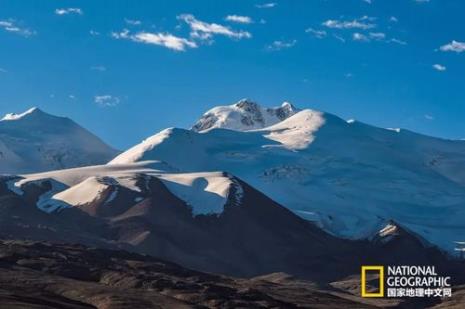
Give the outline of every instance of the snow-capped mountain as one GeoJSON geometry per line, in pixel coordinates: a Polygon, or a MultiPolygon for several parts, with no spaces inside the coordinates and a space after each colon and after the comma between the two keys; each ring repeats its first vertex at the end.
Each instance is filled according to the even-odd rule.
{"type": "Polygon", "coordinates": [[[27,173],[81,166],[99,164],[106,162],[115,156],[118,152],[107,145],[94,135],[68,118],[54,116],[46,113],[37,108],[32,108],[22,114],[7,114],[0,121],[0,174],[11,173],[27,173]]]}
{"type": "Polygon", "coordinates": [[[208,111],[199,119],[197,123],[192,126],[192,130],[198,132],[206,131],[215,128],[222,128],[243,131],[263,128],[275,124],[288,118],[298,112],[299,110],[289,103],[285,101],[280,107],[270,108],[264,108],[252,101],[247,99],[243,99],[235,104],[227,106],[218,106],[208,111]]]}
{"type": "MultiPolygon", "coordinates": [[[[116,157],[109,165],[127,164],[149,160],[161,160],[173,170],[192,173],[218,171],[227,171],[239,177],[279,203],[306,219],[317,222],[320,226],[334,234],[342,237],[357,238],[369,237],[382,223],[392,219],[432,243],[452,252],[455,241],[465,239],[465,158],[465,142],[448,140],[425,136],[406,130],[391,130],[374,127],[357,121],[346,121],[331,114],[310,110],[302,110],[283,120],[265,128],[245,131],[244,126],[238,125],[238,113],[231,113],[232,120],[223,119],[219,122],[236,131],[216,128],[220,126],[215,120],[209,125],[195,125],[193,130],[172,128],[164,130],[116,157]]],[[[267,110],[254,105],[255,110],[267,110]]]]}

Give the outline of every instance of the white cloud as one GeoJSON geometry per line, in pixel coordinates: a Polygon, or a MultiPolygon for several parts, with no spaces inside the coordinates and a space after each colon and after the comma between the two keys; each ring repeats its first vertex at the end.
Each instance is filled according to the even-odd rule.
{"type": "Polygon", "coordinates": [[[395,43],[401,45],[407,45],[407,42],[404,41],[396,38],[393,38],[391,39],[387,42],[395,43]]]}
{"type": "Polygon", "coordinates": [[[327,32],[323,30],[318,30],[311,28],[309,28],[305,30],[306,33],[310,33],[311,34],[315,37],[321,39],[327,36],[327,32]]]}
{"type": "Polygon", "coordinates": [[[125,19],[125,22],[129,25],[133,25],[138,26],[136,25],[140,25],[143,23],[139,20],[127,19],[125,19]]]}
{"type": "Polygon", "coordinates": [[[0,68],[0,73],[7,73],[8,71],[2,68],[0,68]]]}
{"type": "Polygon", "coordinates": [[[352,34],[352,39],[355,41],[367,42],[376,41],[384,42],[389,43],[395,43],[403,45],[407,43],[400,40],[393,38],[389,40],[386,39],[386,34],[382,32],[370,32],[367,34],[357,32],[352,34]]]}
{"type": "MultiPolygon", "coordinates": [[[[312,28],[310,28],[305,31],[311,33],[315,36],[321,38],[327,35],[331,35],[335,38],[342,42],[346,42],[346,38],[351,39],[347,35],[342,36],[339,30],[355,30],[350,34],[353,41],[366,42],[377,41],[387,43],[394,43],[402,45],[406,45],[407,43],[401,40],[394,38],[389,38],[385,32],[381,31],[372,31],[379,26],[376,22],[378,18],[367,16],[366,15],[359,18],[353,19],[330,19],[323,22],[322,25],[333,30],[328,30],[328,33],[322,33],[312,28]]],[[[398,19],[394,15],[389,18],[389,22],[398,22],[398,19]]]]}
{"type": "Polygon", "coordinates": [[[229,15],[225,17],[226,22],[227,21],[244,24],[248,24],[253,23],[253,22],[252,18],[248,16],[233,15],[229,15]]]}
{"type": "Polygon", "coordinates": [[[345,43],[346,41],[346,39],[341,36],[337,35],[338,34],[333,34],[333,37],[340,41],[340,42],[345,43]]]}
{"type": "Polygon", "coordinates": [[[278,5],[276,4],[278,3],[264,3],[262,4],[258,4],[254,6],[261,9],[263,9],[272,8],[278,5]]]}
{"type": "Polygon", "coordinates": [[[465,51],[465,43],[453,40],[451,43],[447,44],[444,45],[440,47],[440,50],[445,52],[449,52],[450,51],[460,53],[465,51]]]}
{"type": "Polygon", "coordinates": [[[120,32],[112,32],[111,35],[113,38],[118,39],[130,39],[130,34],[128,29],[124,29],[120,32]]]}
{"type": "Polygon", "coordinates": [[[60,15],[68,15],[70,14],[83,15],[83,13],[82,9],[78,8],[60,8],[55,10],[55,14],[60,15]]]}
{"type": "Polygon", "coordinates": [[[159,45],[163,46],[167,48],[179,51],[185,51],[186,47],[195,48],[197,47],[196,43],[187,39],[178,37],[168,33],[158,33],[140,32],[133,36],[133,40],[136,41],[148,44],[152,44],[159,45]]]}
{"type": "Polygon", "coordinates": [[[179,20],[183,21],[189,25],[191,29],[191,37],[204,40],[210,39],[214,35],[223,35],[228,37],[237,39],[248,38],[252,37],[251,33],[244,31],[237,31],[233,30],[229,27],[214,23],[208,23],[201,21],[197,19],[191,14],[183,14],[178,16],[179,20]]]}
{"type": "Polygon", "coordinates": [[[106,94],[107,95],[98,95],[94,96],[94,102],[100,106],[103,107],[113,107],[119,104],[121,101],[119,97],[114,96],[106,94]]]}
{"type": "Polygon", "coordinates": [[[92,66],[90,69],[94,71],[104,72],[108,69],[104,66],[100,65],[96,66],[92,66]]]}
{"type": "Polygon", "coordinates": [[[353,33],[352,38],[355,41],[359,41],[368,42],[369,40],[369,38],[365,35],[361,33],[355,32],[357,33],[353,33]]]}
{"type": "Polygon", "coordinates": [[[432,66],[435,70],[440,71],[446,71],[447,69],[446,67],[440,64],[435,64],[432,66]]]}
{"type": "Polygon", "coordinates": [[[365,30],[370,29],[376,27],[376,24],[371,23],[374,19],[373,17],[363,16],[363,17],[356,19],[347,21],[339,20],[328,20],[322,23],[322,25],[329,28],[342,29],[361,29],[365,30]]]}
{"type": "Polygon", "coordinates": [[[372,0],[362,0],[365,2],[369,4],[372,4],[372,0]]]}
{"type": "Polygon", "coordinates": [[[180,51],[184,51],[188,48],[196,48],[197,44],[194,42],[187,39],[175,36],[169,33],[163,33],[139,32],[132,35],[128,29],[122,29],[124,30],[118,33],[114,32],[110,35],[114,38],[119,39],[125,39],[140,43],[150,44],[162,46],[173,50],[180,51]]]}
{"type": "Polygon", "coordinates": [[[93,30],[91,30],[89,31],[90,35],[95,36],[99,36],[100,34],[100,32],[93,30]]]}
{"type": "Polygon", "coordinates": [[[375,40],[384,40],[386,37],[385,33],[381,32],[370,32],[369,34],[369,38],[375,40]]]}
{"type": "Polygon", "coordinates": [[[27,37],[28,37],[37,33],[36,32],[27,28],[22,27],[18,26],[16,21],[12,19],[7,19],[9,20],[0,20],[0,28],[8,32],[15,33],[22,36],[27,37]]]}
{"type": "Polygon", "coordinates": [[[426,120],[434,120],[434,116],[429,114],[425,114],[424,117],[426,120]]]}
{"type": "Polygon", "coordinates": [[[431,1],[429,0],[414,0],[415,2],[420,3],[426,3],[431,1]]]}
{"type": "Polygon", "coordinates": [[[272,51],[278,51],[284,49],[292,48],[297,42],[296,40],[288,41],[282,41],[276,40],[266,47],[267,50],[272,51]]]}
{"type": "Polygon", "coordinates": [[[72,100],[76,100],[76,96],[72,94],[71,94],[67,96],[69,97],[68,98],[72,100]]]}

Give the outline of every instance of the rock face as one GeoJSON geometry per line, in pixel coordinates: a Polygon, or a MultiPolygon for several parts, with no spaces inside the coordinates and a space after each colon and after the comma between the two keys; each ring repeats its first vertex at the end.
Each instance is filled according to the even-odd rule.
{"type": "Polygon", "coordinates": [[[216,128],[231,129],[233,130],[244,131],[263,128],[275,124],[288,118],[298,112],[299,110],[289,103],[285,101],[280,107],[270,108],[263,108],[258,104],[248,99],[243,99],[235,104],[227,106],[222,106],[216,107],[208,111],[193,125],[191,129],[196,132],[201,132],[216,128]]]}
{"type": "Polygon", "coordinates": [[[103,142],[97,137],[68,118],[54,116],[46,113],[37,108],[33,108],[21,114],[8,114],[0,120],[0,174],[13,173],[28,173],[90,165],[102,164],[114,157],[118,152],[103,142]]]}

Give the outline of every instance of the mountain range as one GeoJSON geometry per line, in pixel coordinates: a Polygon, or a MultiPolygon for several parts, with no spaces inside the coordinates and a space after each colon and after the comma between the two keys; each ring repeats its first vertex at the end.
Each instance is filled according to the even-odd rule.
{"type": "Polygon", "coordinates": [[[360,264],[435,265],[441,272],[453,274],[454,284],[465,283],[463,262],[451,258],[455,241],[465,240],[465,177],[464,166],[465,142],[440,139],[404,130],[382,129],[355,121],[346,121],[332,114],[306,109],[301,110],[286,102],[277,108],[265,108],[245,98],[234,105],[216,107],[204,114],[190,129],[167,128],[120,154],[67,118],[51,116],[35,108],[19,115],[7,115],[0,123],[0,143],[7,146],[23,164],[13,165],[9,162],[14,156],[5,156],[1,162],[0,191],[0,239],[24,239],[57,243],[78,243],[113,250],[125,250],[149,255],[199,271],[248,278],[280,272],[324,286],[329,284],[345,291],[351,290],[348,278],[358,274],[360,264]],[[43,143],[49,152],[63,154],[58,161],[49,161],[37,147],[43,143]]]}
{"type": "MultiPolygon", "coordinates": [[[[50,115],[35,107],[21,114],[8,114],[0,121],[1,173],[18,174],[56,170],[72,167],[99,165],[107,162],[111,168],[157,160],[157,170],[174,175],[225,172],[239,178],[304,219],[310,221],[335,236],[352,239],[363,239],[381,229],[390,220],[394,220],[445,251],[453,252],[455,241],[465,240],[465,207],[465,168],[465,142],[435,138],[404,130],[383,129],[352,120],[346,121],[332,114],[307,109],[301,110],[286,102],[275,108],[265,108],[245,98],[232,105],[216,107],[206,112],[190,129],[170,128],[147,138],[141,143],[119,154],[95,136],[69,119],[50,115]]],[[[171,177],[179,183],[169,189],[194,207],[194,213],[221,213],[226,184],[218,185],[207,180],[181,181],[181,176],[171,177]]],[[[68,191],[81,191],[86,187],[98,188],[106,184],[93,185],[97,180],[78,178],[85,183],[71,190],[67,187],[79,184],[75,181],[66,185],[55,183],[57,187],[39,200],[39,208],[53,196],[66,207],[68,191]]],[[[83,203],[95,196],[82,191],[81,197],[67,204],[83,203]]],[[[47,176],[28,174],[23,181],[47,176]]],[[[56,206],[48,206],[48,211],[54,210],[60,202],[54,202],[56,206]]],[[[99,177],[87,172],[88,177],[99,177]]]]}

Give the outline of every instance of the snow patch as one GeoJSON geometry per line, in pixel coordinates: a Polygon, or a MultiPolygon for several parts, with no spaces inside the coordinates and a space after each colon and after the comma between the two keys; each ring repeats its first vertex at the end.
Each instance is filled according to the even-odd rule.
{"type": "MultiPolygon", "coordinates": [[[[51,197],[53,200],[62,202],[72,206],[76,206],[83,205],[90,203],[95,200],[99,198],[103,192],[112,186],[116,185],[117,183],[115,179],[108,177],[90,177],[78,184],[54,195],[51,197]]],[[[108,198],[105,202],[105,204],[109,203],[115,198],[117,194],[117,190],[113,190],[108,198]]]]}
{"type": "Polygon", "coordinates": [[[223,173],[191,173],[187,174],[166,174],[160,175],[160,178],[171,192],[187,203],[191,207],[194,215],[205,214],[219,214],[223,212],[225,203],[227,202],[231,186],[234,185],[236,189],[236,198],[240,200],[242,195],[241,186],[222,174],[223,173]]]}
{"type": "Polygon", "coordinates": [[[392,224],[388,224],[382,229],[378,232],[378,235],[382,237],[385,237],[391,235],[396,235],[398,230],[398,228],[397,226],[392,224]]]}

